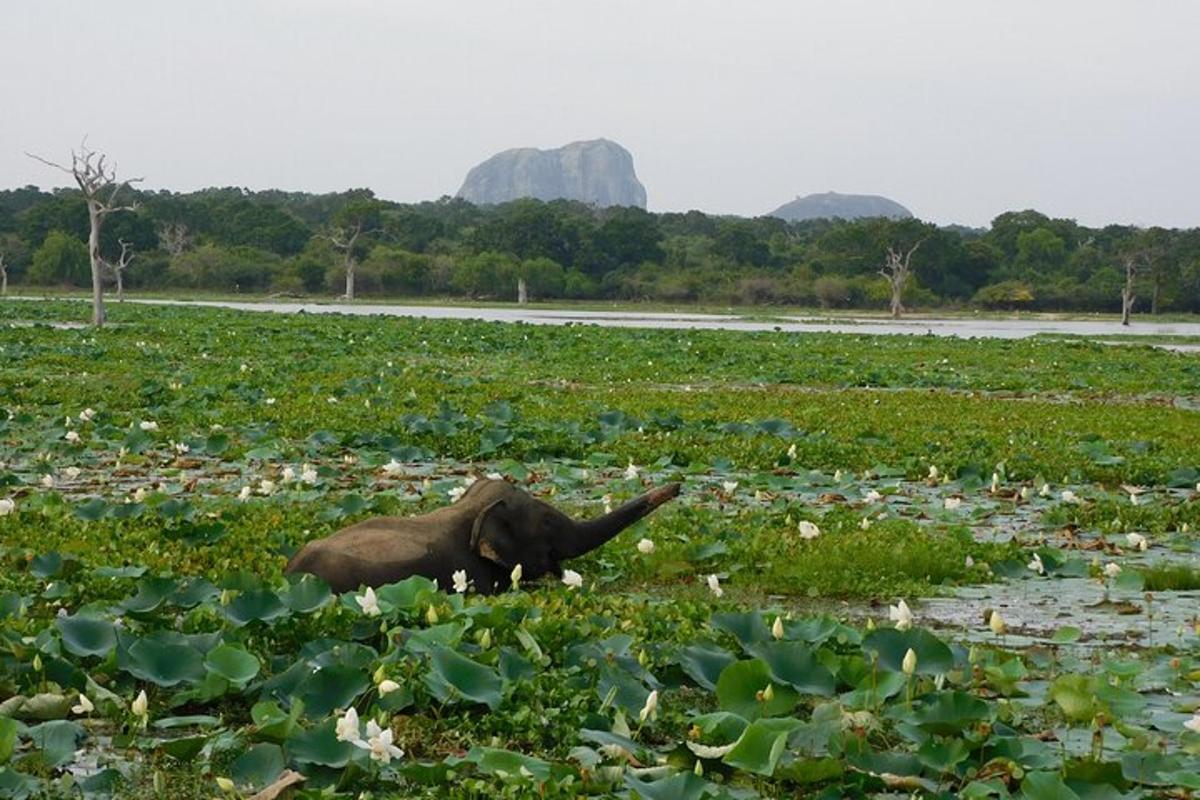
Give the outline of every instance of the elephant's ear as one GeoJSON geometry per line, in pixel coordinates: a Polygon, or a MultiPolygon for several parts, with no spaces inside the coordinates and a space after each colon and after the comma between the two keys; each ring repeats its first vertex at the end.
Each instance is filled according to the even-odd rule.
{"type": "Polygon", "coordinates": [[[470,546],[473,552],[484,558],[506,567],[513,567],[519,562],[518,545],[511,523],[509,507],[504,500],[496,500],[479,512],[473,523],[470,546]]]}

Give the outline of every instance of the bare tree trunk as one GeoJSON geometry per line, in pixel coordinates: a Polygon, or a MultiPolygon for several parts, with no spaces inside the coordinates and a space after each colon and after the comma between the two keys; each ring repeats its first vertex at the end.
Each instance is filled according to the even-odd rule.
{"type": "Polygon", "coordinates": [[[899,319],[903,312],[902,295],[911,274],[911,257],[925,240],[921,239],[902,255],[901,251],[889,245],[885,258],[885,266],[879,270],[879,274],[888,280],[891,291],[891,316],[895,319],[899,319]]]}
{"type": "Polygon", "coordinates": [[[119,303],[123,303],[124,299],[123,292],[123,270],[117,270],[115,274],[117,287],[117,297],[119,303]]]}
{"type": "Polygon", "coordinates": [[[93,201],[89,200],[89,220],[90,224],[89,241],[89,252],[92,282],[93,318],[92,324],[96,327],[102,327],[106,321],[106,315],[103,300],[103,294],[102,271],[103,261],[101,257],[99,244],[103,215],[100,205],[93,201]]]}
{"type": "Polygon", "coordinates": [[[3,253],[0,253],[0,296],[7,296],[7,281],[8,283],[7,267],[5,263],[5,258],[3,253]]]}
{"type": "Polygon", "coordinates": [[[345,289],[345,299],[352,302],[355,298],[355,279],[356,263],[349,249],[346,254],[345,265],[345,272],[346,276],[345,289]]]}
{"type": "Polygon", "coordinates": [[[528,302],[527,284],[525,278],[519,276],[517,290],[518,288],[518,303],[522,305],[527,304],[528,302]]]}
{"type": "Polygon", "coordinates": [[[1126,280],[1122,292],[1122,326],[1130,326],[1130,319],[1134,303],[1136,299],[1135,288],[1135,281],[1137,273],[1137,261],[1136,256],[1126,256],[1125,266],[1126,270],[1126,280]]]}
{"type": "Polygon", "coordinates": [[[1161,290],[1160,267],[1156,267],[1154,274],[1154,280],[1152,288],[1151,305],[1150,314],[1157,316],[1159,313],[1159,309],[1161,290]]]}
{"type": "Polygon", "coordinates": [[[902,303],[902,295],[904,287],[903,282],[896,280],[891,280],[891,301],[890,305],[892,318],[897,319],[901,318],[904,309],[902,303]]]}

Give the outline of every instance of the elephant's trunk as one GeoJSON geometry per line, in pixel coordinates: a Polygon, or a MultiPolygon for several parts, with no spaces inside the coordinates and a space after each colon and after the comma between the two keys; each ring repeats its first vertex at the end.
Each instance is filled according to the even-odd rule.
{"type": "Polygon", "coordinates": [[[657,488],[620,506],[609,513],[595,519],[576,523],[574,529],[563,535],[557,544],[556,550],[560,558],[567,559],[578,557],[602,545],[662,504],[677,496],[681,487],[676,483],[657,488]]]}

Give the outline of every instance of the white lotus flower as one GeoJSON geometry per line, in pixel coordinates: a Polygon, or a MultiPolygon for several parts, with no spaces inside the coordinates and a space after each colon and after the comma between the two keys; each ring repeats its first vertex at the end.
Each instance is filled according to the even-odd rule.
{"type": "Polygon", "coordinates": [[[801,539],[810,540],[818,537],[821,532],[818,526],[813,522],[806,520],[799,521],[799,532],[801,539]]]}
{"type": "Polygon", "coordinates": [[[872,489],[866,493],[865,498],[867,502],[877,503],[883,500],[883,496],[879,491],[872,489]]]}
{"type": "Polygon", "coordinates": [[[139,427],[142,431],[149,432],[153,432],[158,430],[158,425],[156,421],[144,420],[139,423],[139,427]]]}
{"type": "Polygon", "coordinates": [[[1045,497],[1051,496],[1051,489],[1048,483],[1043,483],[1039,491],[1039,495],[1045,497]]]}
{"type": "Polygon", "coordinates": [[[782,639],[785,635],[785,631],[782,618],[778,616],[775,619],[771,629],[772,635],[776,640],[782,639]]]}
{"type": "Polygon", "coordinates": [[[357,746],[368,751],[371,759],[387,765],[393,758],[400,759],[405,753],[393,744],[393,733],[392,729],[382,730],[373,720],[368,722],[366,732],[367,738],[365,742],[361,740],[353,743],[357,746]]]}
{"type": "Polygon", "coordinates": [[[739,483],[736,481],[723,481],[722,486],[723,490],[728,494],[732,494],[738,487],[739,483]]]}
{"type": "Polygon", "coordinates": [[[654,541],[648,538],[641,538],[636,546],[639,552],[647,555],[655,552],[656,546],[654,541]]]}
{"type": "Polygon", "coordinates": [[[930,480],[934,480],[938,479],[939,475],[939,469],[934,465],[930,465],[928,473],[928,477],[930,480]]]}
{"type": "Polygon", "coordinates": [[[404,466],[393,458],[387,463],[380,468],[386,477],[394,477],[400,474],[404,471],[404,466]]]}
{"type": "Polygon", "coordinates": [[[1002,635],[1006,629],[1006,624],[999,612],[994,609],[989,616],[988,623],[989,628],[997,635],[1002,635]]]}
{"type": "Polygon", "coordinates": [[[0,516],[7,516],[15,511],[15,502],[9,498],[0,499],[0,516]]]}
{"type": "Polygon", "coordinates": [[[275,397],[267,397],[264,402],[268,406],[272,406],[277,402],[275,397]]]}
{"type": "Polygon", "coordinates": [[[148,699],[145,691],[143,688],[132,703],[130,708],[132,713],[136,716],[145,720],[148,716],[148,699]]]}
{"type": "Polygon", "coordinates": [[[837,469],[834,474],[833,479],[834,483],[841,483],[844,477],[844,474],[841,469],[837,469]]]}
{"type": "Polygon", "coordinates": [[[453,588],[456,593],[463,594],[467,592],[468,588],[468,581],[467,574],[465,570],[460,569],[452,573],[453,588]]]}
{"type": "Polygon", "coordinates": [[[577,589],[582,587],[583,581],[581,574],[571,569],[565,569],[561,579],[563,584],[572,589],[577,589]]]}
{"type": "Polygon", "coordinates": [[[904,674],[910,676],[914,674],[917,666],[917,656],[915,652],[912,648],[908,648],[903,658],[902,665],[902,670],[904,674]]]}
{"type": "Polygon", "coordinates": [[[612,506],[613,499],[611,494],[605,494],[602,498],[603,505],[605,514],[611,513],[613,509],[612,506]]]}
{"type": "Polygon", "coordinates": [[[251,487],[248,485],[241,488],[238,494],[238,500],[242,502],[246,502],[251,497],[252,491],[251,487]]]}
{"type": "Polygon", "coordinates": [[[638,478],[639,474],[639,468],[630,461],[624,473],[625,480],[633,480],[638,478]]]}
{"type": "Polygon", "coordinates": [[[1019,493],[1020,499],[1024,501],[1028,501],[1032,494],[1030,486],[1022,486],[1019,493]]]}
{"type": "Polygon", "coordinates": [[[49,489],[53,488],[55,483],[52,475],[48,473],[41,478],[41,484],[44,488],[49,489]]]}
{"type": "Polygon", "coordinates": [[[450,489],[447,492],[449,498],[452,503],[457,502],[465,493],[468,487],[460,486],[456,486],[450,489]]]}
{"type": "Polygon", "coordinates": [[[658,690],[652,690],[646,698],[645,704],[639,713],[640,722],[644,723],[649,719],[655,718],[658,705],[658,690]]]}
{"type": "Polygon", "coordinates": [[[259,486],[260,493],[266,496],[272,495],[277,487],[274,481],[267,479],[262,479],[259,486]]]}
{"type": "Polygon", "coordinates": [[[368,587],[363,595],[354,597],[357,603],[364,614],[369,617],[373,617],[378,616],[382,613],[378,601],[376,594],[372,587],[368,587]]]}
{"type": "Polygon", "coordinates": [[[1103,566],[1103,571],[1105,576],[1110,579],[1114,579],[1120,575],[1122,571],[1121,566],[1115,562],[1109,562],[1103,566]]]}
{"type": "Polygon", "coordinates": [[[77,705],[72,706],[71,711],[76,714],[90,714],[94,709],[94,705],[84,694],[80,692],[77,705]]]}
{"type": "Polygon", "coordinates": [[[75,430],[68,430],[64,436],[65,441],[71,444],[78,444],[82,441],[80,435],[75,430]]]}
{"type": "Polygon", "coordinates": [[[502,473],[496,472],[489,472],[485,474],[485,478],[491,480],[500,481],[505,479],[502,473]]]}
{"type": "Polygon", "coordinates": [[[787,451],[787,455],[789,459],[794,460],[797,456],[797,448],[794,443],[789,446],[787,451]]]}
{"type": "Polygon", "coordinates": [[[286,466],[283,470],[281,476],[281,480],[286,483],[293,482],[296,478],[296,471],[290,466],[286,466]]]}
{"type": "Polygon", "coordinates": [[[145,487],[138,487],[133,494],[133,501],[139,503],[144,502],[147,493],[145,487]]]}
{"type": "Polygon", "coordinates": [[[707,578],[707,585],[711,593],[718,598],[724,595],[724,591],[720,584],[717,574],[710,574],[707,578]]]}
{"type": "Polygon", "coordinates": [[[690,741],[685,742],[687,746],[698,758],[710,760],[722,758],[734,749],[741,739],[722,746],[713,746],[705,745],[690,741]]]}
{"type": "Polygon", "coordinates": [[[80,468],[71,465],[63,470],[64,474],[68,479],[73,480],[77,479],[80,476],[81,472],[80,468]]]}
{"type": "Polygon", "coordinates": [[[895,628],[902,631],[911,628],[914,620],[913,614],[904,599],[900,599],[896,606],[889,606],[889,617],[891,621],[895,622],[895,628]]]}
{"type": "Polygon", "coordinates": [[[1034,553],[1031,560],[1027,565],[1028,569],[1035,572],[1039,575],[1045,575],[1045,568],[1039,554],[1034,553]]]}
{"type": "Polygon", "coordinates": [[[300,478],[302,482],[311,485],[317,483],[318,479],[318,473],[315,467],[308,464],[304,464],[301,469],[300,478]]]}
{"type": "Polygon", "coordinates": [[[871,527],[871,520],[867,517],[863,517],[860,522],[859,526],[861,530],[866,531],[871,527]]]}
{"type": "Polygon", "coordinates": [[[94,418],[96,413],[93,409],[89,407],[80,412],[78,416],[79,421],[84,423],[91,422],[94,418]]]}
{"type": "Polygon", "coordinates": [[[965,568],[970,569],[976,564],[972,556],[968,554],[964,560],[964,564],[965,568]]]}
{"type": "Polygon", "coordinates": [[[358,714],[354,707],[349,707],[337,721],[335,729],[337,741],[356,743],[361,740],[360,726],[358,714]]]}
{"type": "Polygon", "coordinates": [[[1060,495],[1062,502],[1066,503],[1077,504],[1081,502],[1080,498],[1071,490],[1063,490],[1060,495]]]}
{"type": "Polygon", "coordinates": [[[380,696],[384,696],[401,688],[400,686],[395,680],[385,679],[378,684],[378,691],[380,696]]]}
{"type": "Polygon", "coordinates": [[[991,483],[991,492],[994,493],[998,492],[1000,485],[1000,477],[998,473],[994,472],[992,476],[991,483]]]}
{"type": "Polygon", "coordinates": [[[951,496],[945,498],[943,502],[943,506],[945,510],[958,510],[962,505],[962,498],[951,496]]]}
{"type": "Polygon", "coordinates": [[[1126,535],[1126,540],[1129,547],[1141,551],[1146,551],[1148,548],[1148,541],[1146,537],[1137,533],[1132,532],[1126,535]]]}
{"type": "Polygon", "coordinates": [[[1191,719],[1184,722],[1183,726],[1189,730],[1200,734],[1200,710],[1197,710],[1191,719]]]}

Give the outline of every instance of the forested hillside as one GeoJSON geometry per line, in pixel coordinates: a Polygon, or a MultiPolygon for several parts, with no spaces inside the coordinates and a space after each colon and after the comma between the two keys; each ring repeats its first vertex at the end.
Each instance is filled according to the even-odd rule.
{"type": "MultiPolygon", "coordinates": [[[[514,300],[522,278],[532,299],[589,298],[884,308],[889,300],[888,282],[880,274],[889,246],[905,253],[917,244],[904,302],[910,307],[968,306],[982,308],[1117,311],[1130,276],[1138,311],[1200,311],[1200,230],[1142,229],[1113,225],[1095,230],[1028,210],[1000,214],[987,230],[936,226],[915,219],[815,220],[793,223],[770,217],[747,219],[694,212],[657,214],[627,207],[598,210],[574,202],[521,200],[495,206],[477,206],[451,197],[412,205],[379,201],[368,189],[321,195],[218,187],[190,193],[137,192],[138,210],[111,215],[103,229],[104,258],[116,260],[123,240],[134,256],[124,278],[127,288],[256,293],[343,294],[347,266],[354,267],[358,295],[471,297],[514,300]]],[[[10,288],[88,285],[87,211],[78,191],[0,190],[0,248],[10,288]]]]}

